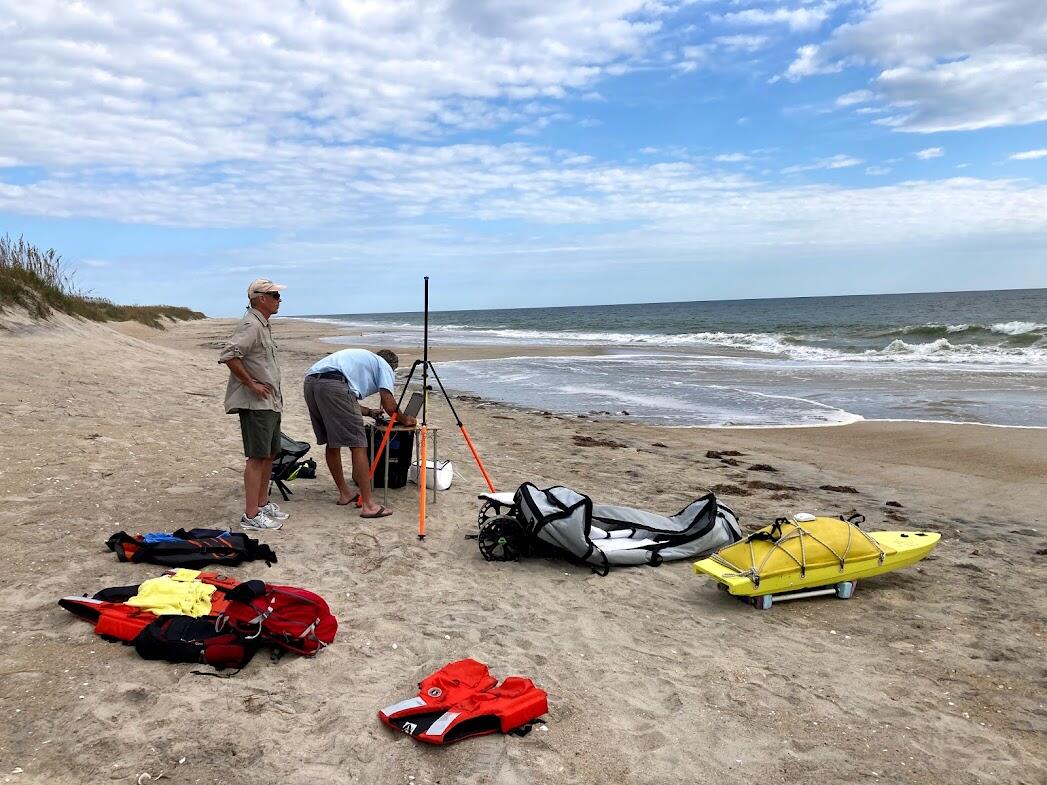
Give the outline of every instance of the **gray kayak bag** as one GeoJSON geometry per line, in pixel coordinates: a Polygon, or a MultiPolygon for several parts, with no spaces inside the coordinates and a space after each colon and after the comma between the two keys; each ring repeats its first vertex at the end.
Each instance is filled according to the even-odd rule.
{"type": "Polygon", "coordinates": [[[530,483],[523,483],[514,494],[511,505],[505,505],[505,494],[498,494],[497,505],[492,494],[481,496],[487,509],[493,508],[500,514],[481,522],[480,546],[486,558],[493,558],[484,550],[484,527],[500,531],[501,536],[518,529],[509,522],[515,518],[523,541],[509,550],[517,555],[528,552],[552,550],[572,560],[586,563],[605,576],[611,566],[657,565],[664,561],[700,558],[741,539],[743,535],[734,512],[710,493],[695,500],[678,513],[669,517],[629,507],[594,504],[591,498],[564,486],[541,489],[530,483]]]}

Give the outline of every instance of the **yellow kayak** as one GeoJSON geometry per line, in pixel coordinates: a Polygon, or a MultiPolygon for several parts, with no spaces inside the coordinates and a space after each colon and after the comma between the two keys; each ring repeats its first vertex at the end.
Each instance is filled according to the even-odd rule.
{"type": "MultiPolygon", "coordinates": [[[[934,532],[900,531],[866,532],[852,523],[836,518],[810,516],[801,514],[792,519],[782,519],[694,564],[695,573],[711,575],[731,594],[743,597],[756,597],[840,584],[878,575],[911,565],[925,557],[939,542],[940,534],[934,532]]],[[[840,596],[850,596],[853,586],[840,596]]]]}

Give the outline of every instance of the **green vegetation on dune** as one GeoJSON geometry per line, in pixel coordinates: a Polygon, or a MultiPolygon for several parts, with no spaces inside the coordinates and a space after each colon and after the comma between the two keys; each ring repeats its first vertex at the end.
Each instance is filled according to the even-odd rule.
{"type": "Polygon", "coordinates": [[[63,270],[62,259],[53,248],[43,252],[20,237],[16,242],[6,235],[0,238],[0,312],[7,306],[20,306],[37,318],[45,318],[55,311],[96,321],[137,321],[152,327],[164,329],[163,319],[188,320],[205,318],[205,314],[182,307],[162,305],[118,305],[106,299],[87,295],[75,287],[72,274],[63,270]]]}

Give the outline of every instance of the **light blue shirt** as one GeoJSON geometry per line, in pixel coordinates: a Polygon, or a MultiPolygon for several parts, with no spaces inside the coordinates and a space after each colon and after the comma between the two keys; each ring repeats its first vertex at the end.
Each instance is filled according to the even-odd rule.
{"type": "Polygon", "coordinates": [[[306,375],[337,371],[347,378],[349,390],[359,399],[367,398],[382,389],[394,392],[395,386],[395,373],[389,364],[379,356],[367,350],[352,348],[333,353],[317,362],[308,371],[306,375]]]}

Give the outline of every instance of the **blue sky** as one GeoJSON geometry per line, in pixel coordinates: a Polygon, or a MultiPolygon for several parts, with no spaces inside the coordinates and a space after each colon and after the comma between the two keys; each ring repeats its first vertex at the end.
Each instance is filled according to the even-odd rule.
{"type": "Polygon", "coordinates": [[[1047,286],[1047,5],[1040,0],[556,0],[358,0],[298,2],[0,2],[0,231],[60,250],[84,288],[121,302],[186,304],[219,316],[239,313],[248,281],[263,275],[288,284],[286,314],[419,310],[422,275],[431,276],[434,307],[443,309],[1047,286]]]}

